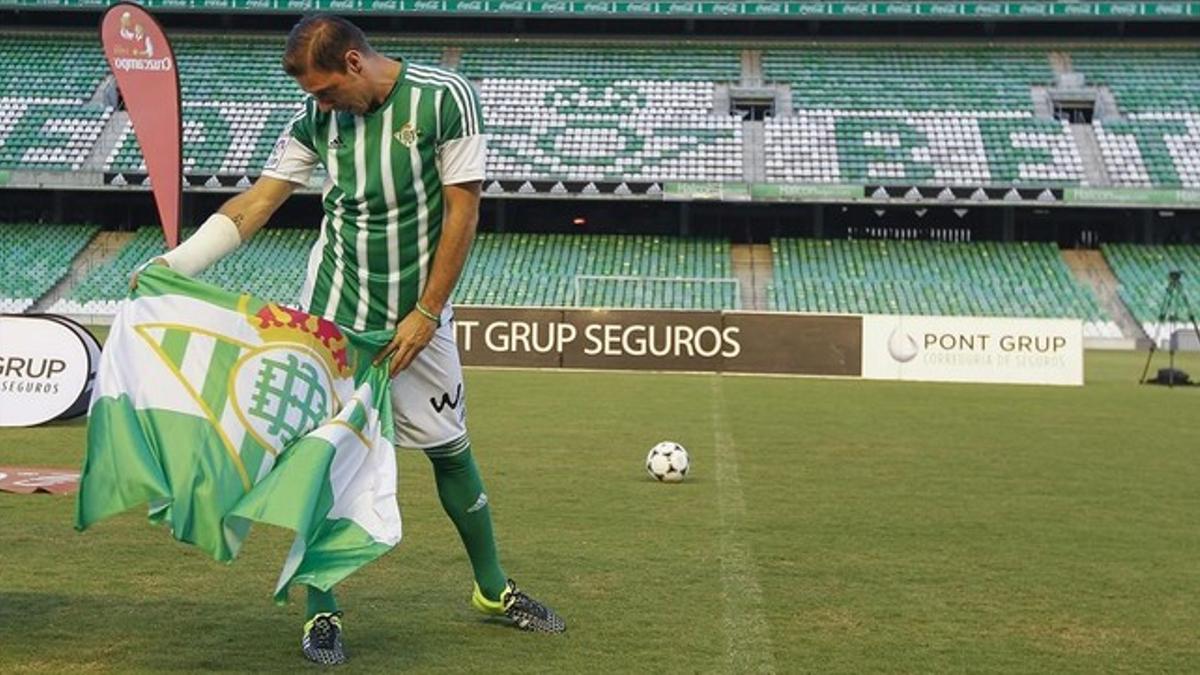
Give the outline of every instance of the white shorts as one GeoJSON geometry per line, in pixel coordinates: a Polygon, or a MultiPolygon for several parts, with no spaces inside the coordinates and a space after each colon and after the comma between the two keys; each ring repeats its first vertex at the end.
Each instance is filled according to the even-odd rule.
{"type": "Polygon", "coordinates": [[[442,324],[431,341],[414,359],[411,364],[392,379],[391,390],[397,447],[424,449],[445,445],[466,435],[466,398],[460,358],[455,337],[452,308],[447,304],[442,314],[442,324]]]}

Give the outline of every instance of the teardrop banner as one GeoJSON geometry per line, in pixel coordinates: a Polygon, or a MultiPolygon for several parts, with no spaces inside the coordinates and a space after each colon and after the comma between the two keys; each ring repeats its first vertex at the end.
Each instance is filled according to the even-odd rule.
{"type": "Polygon", "coordinates": [[[182,192],[182,133],[180,91],[177,64],[171,45],[158,22],[141,6],[129,3],[111,5],[101,19],[101,40],[104,52],[125,104],[146,164],[151,186],[168,248],[178,245],[182,192]]]}

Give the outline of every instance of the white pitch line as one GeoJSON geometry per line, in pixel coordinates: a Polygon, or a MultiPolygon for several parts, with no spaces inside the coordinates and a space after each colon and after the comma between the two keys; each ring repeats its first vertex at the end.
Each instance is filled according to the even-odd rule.
{"type": "Polygon", "coordinates": [[[718,510],[720,571],[723,603],[726,671],[740,673],[776,673],[769,628],[763,610],[762,592],[749,551],[738,535],[737,529],[744,519],[746,510],[732,435],[725,422],[725,406],[721,375],[712,376],[712,413],[718,510]]]}

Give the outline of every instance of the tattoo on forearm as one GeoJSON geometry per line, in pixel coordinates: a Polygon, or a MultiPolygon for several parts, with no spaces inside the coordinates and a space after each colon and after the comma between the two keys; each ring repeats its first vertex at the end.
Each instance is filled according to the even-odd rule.
{"type": "Polygon", "coordinates": [[[245,219],[244,214],[240,213],[232,215],[231,219],[238,228],[240,229],[245,219]]]}

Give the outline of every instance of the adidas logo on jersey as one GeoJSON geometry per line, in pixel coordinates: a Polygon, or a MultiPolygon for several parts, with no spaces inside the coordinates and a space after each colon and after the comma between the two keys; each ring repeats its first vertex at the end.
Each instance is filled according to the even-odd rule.
{"type": "Polygon", "coordinates": [[[344,145],[339,135],[332,140],[328,144],[329,148],[334,149],[341,149],[344,145]]]}

